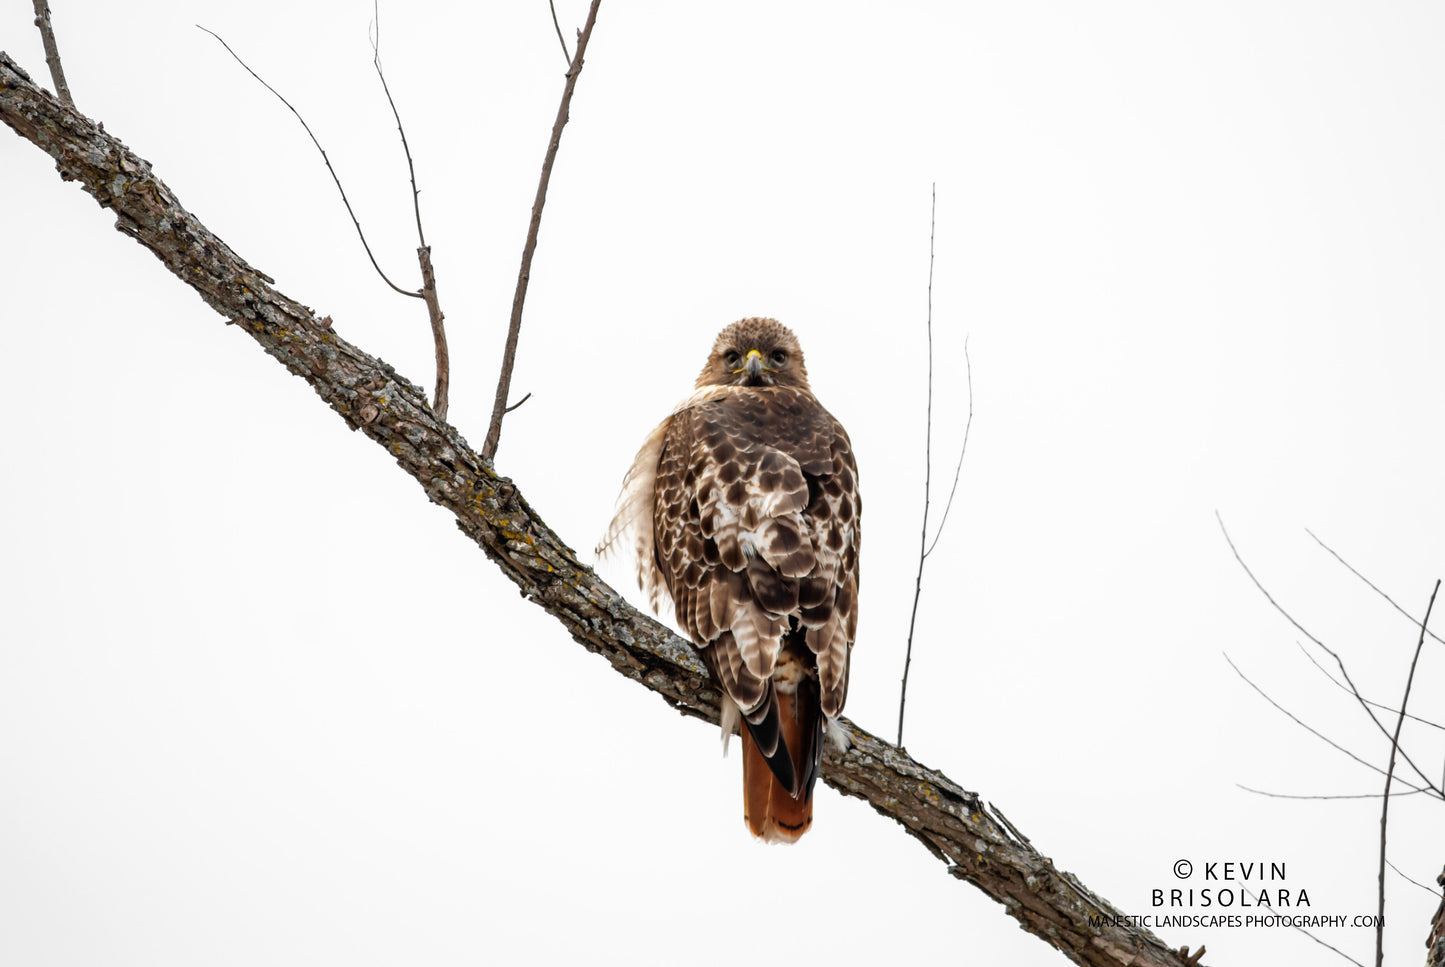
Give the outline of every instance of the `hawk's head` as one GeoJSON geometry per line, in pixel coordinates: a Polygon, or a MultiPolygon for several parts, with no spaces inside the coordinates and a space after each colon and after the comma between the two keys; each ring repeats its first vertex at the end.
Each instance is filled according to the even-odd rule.
{"type": "Polygon", "coordinates": [[[808,389],[807,374],[801,349],[792,331],[774,319],[755,317],[740,320],[724,328],[718,336],[696,384],[699,388],[712,385],[771,386],[792,386],[808,389]]]}

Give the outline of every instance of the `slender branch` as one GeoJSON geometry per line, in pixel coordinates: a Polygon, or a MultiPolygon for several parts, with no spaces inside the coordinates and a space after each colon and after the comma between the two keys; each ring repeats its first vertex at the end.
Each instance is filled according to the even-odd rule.
{"type": "Polygon", "coordinates": [[[911,666],[911,653],[916,624],[916,618],[921,592],[921,584],[927,553],[927,537],[931,481],[931,445],[933,378],[932,299],[934,265],[934,247],[936,223],[936,182],[931,187],[930,226],[930,249],[926,325],[928,351],[927,356],[927,387],[925,433],[925,472],[923,514],[920,537],[920,552],[906,644],[905,663],[901,682],[897,745],[900,750],[904,748],[903,733],[908,678],[911,666]]]}
{"type": "Polygon", "coordinates": [[[564,57],[570,67],[572,60],[572,55],[568,49],[561,30],[553,0],[549,0],[549,6],[556,34],[564,54],[564,57]]]}
{"type": "MultiPolygon", "coordinates": [[[[1395,610],[1408,619],[1417,627],[1423,627],[1423,623],[1416,619],[1390,596],[1354,567],[1336,551],[1310,530],[1306,528],[1306,533],[1323,549],[1354,575],[1391,605],[1395,610]]],[[[1429,637],[1440,643],[1445,644],[1445,638],[1432,631],[1426,631],[1429,637]]]]}
{"type": "Polygon", "coordinates": [[[366,252],[374,268],[386,284],[402,295],[423,299],[422,293],[405,290],[396,285],[382,270],[372,252],[340,180],[325,151],[301,114],[290,102],[246,64],[219,35],[200,25],[195,26],[214,37],[242,67],[275,96],[296,116],[320,153],[337,187],[347,211],[353,222],[366,252]]]}
{"type": "Polygon", "coordinates": [[[968,337],[965,335],[964,348],[964,356],[966,367],[966,376],[968,392],[968,410],[964,434],[950,492],[934,538],[923,557],[931,555],[943,533],[946,523],[957,489],[971,429],[971,425],[974,413],[973,388],[971,373],[971,361],[968,349],[968,337]]]}
{"type": "Polygon", "coordinates": [[[488,461],[495,457],[503,417],[506,411],[522,316],[539,229],[552,169],[560,143],[561,134],[569,118],[569,107],[573,92],[584,63],[584,56],[596,19],[601,0],[592,0],[585,26],[579,34],[575,57],[571,59],[561,100],[546,151],[535,198],[519,271],[492,414],[482,453],[488,461]]]}
{"type": "Polygon", "coordinates": [[[47,0],[33,0],[35,15],[34,23],[40,30],[47,63],[58,97],[68,107],[74,109],[75,105],[65,77],[51,20],[51,15],[47,0]]]}
{"type": "Polygon", "coordinates": [[[532,393],[528,392],[517,402],[507,407],[504,411],[504,413],[509,413],[518,408],[531,398],[532,393]]]}
{"type": "Polygon", "coordinates": [[[1426,629],[1441,582],[1437,580],[1428,603],[1420,628],[1420,633],[1410,667],[1392,739],[1388,768],[1386,774],[1380,824],[1380,857],[1378,879],[1378,914],[1376,920],[1376,967],[1383,967],[1383,938],[1385,903],[1385,880],[1388,812],[1390,792],[1399,739],[1418,661],[1424,642],[1426,629]]]}
{"type": "MultiPolygon", "coordinates": [[[[189,213],[143,158],[35,85],[9,58],[0,53],[0,120],[51,157],[63,179],[75,181],[115,215],[117,228],[155,254],[169,270],[291,372],[304,380],[348,425],[374,441],[422,486],[428,498],[454,515],[460,528],[532,602],[550,613],[584,647],[605,657],[622,675],[655,692],[682,714],[717,723],[719,695],[690,645],[633,607],[603,581],[542,521],[517,489],[427,405],[425,394],[386,364],[344,340],[305,306],[279,291],[189,213]]],[[[843,753],[828,745],[821,770],[825,782],[846,795],[860,797],[923,844],[957,879],[966,880],[999,903],[1026,929],[1079,964],[1101,967],[1179,967],[1184,961],[1149,931],[1132,924],[1107,902],[991,818],[976,795],[843,719],[853,744],[843,753]]]]}

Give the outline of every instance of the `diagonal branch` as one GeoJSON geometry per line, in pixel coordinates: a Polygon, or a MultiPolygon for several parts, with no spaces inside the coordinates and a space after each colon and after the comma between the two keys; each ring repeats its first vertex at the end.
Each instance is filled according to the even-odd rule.
{"type": "MultiPolygon", "coordinates": [[[[717,723],[719,695],[691,647],[603,583],[543,521],[515,487],[428,406],[424,392],[383,362],[344,340],[305,306],[279,291],[187,211],[144,159],[33,83],[7,56],[0,52],[0,120],[52,157],[63,180],[75,180],[104,207],[115,211],[117,228],[148,249],[227,321],[236,325],[289,371],[306,381],[346,424],[380,445],[421,485],[430,500],[454,514],[459,527],[531,601],[556,618],[574,639],[685,715],[717,723]]],[[[824,781],[844,794],[861,798],[916,838],[957,878],[969,882],[998,902],[1024,927],[1076,963],[1101,967],[1178,967],[1186,961],[1146,931],[993,817],[978,796],[845,720],[853,744],[845,753],[829,747],[823,765],[824,781]]]]}
{"type": "Polygon", "coordinates": [[[552,169],[560,143],[561,134],[569,118],[569,106],[578,77],[583,66],[585,51],[594,26],[601,0],[593,0],[583,29],[579,35],[576,53],[570,62],[563,93],[546,152],[535,198],[519,271],[490,424],[482,450],[483,458],[493,460],[498,445],[503,416],[508,410],[507,402],[514,365],[520,326],[541,219],[552,169]]]}

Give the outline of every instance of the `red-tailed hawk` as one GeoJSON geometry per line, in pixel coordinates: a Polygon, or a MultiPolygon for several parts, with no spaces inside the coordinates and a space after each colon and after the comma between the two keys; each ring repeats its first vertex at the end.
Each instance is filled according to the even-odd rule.
{"type": "Polygon", "coordinates": [[[742,719],[745,822],[753,834],[768,840],[795,841],[812,824],[812,791],[820,767],[825,721],[839,716],[846,699],[850,653],[856,633],[861,506],[855,462],[847,432],[810,392],[802,351],[793,333],[774,319],[747,318],[728,326],[719,335],[691,394],[647,438],[625,480],[616,518],[598,550],[604,554],[630,532],[635,538],[639,580],[655,611],[670,597],[678,623],[693,640],[722,692],[724,741],[742,719]]]}

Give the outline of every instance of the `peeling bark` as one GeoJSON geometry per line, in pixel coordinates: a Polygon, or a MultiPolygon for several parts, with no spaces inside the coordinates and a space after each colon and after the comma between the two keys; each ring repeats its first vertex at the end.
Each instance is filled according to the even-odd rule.
{"type": "MultiPolygon", "coordinates": [[[[605,657],[618,672],[650,688],[680,713],[717,723],[719,696],[691,645],[633,607],[593,573],[541,519],[510,480],[500,476],[452,427],[435,416],[422,389],[337,335],[324,318],[273,288],[271,279],[249,265],[186,210],[145,161],[100,127],[41,89],[5,54],[0,52],[0,120],[53,157],[62,179],[75,181],[116,216],[116,227],[150,250],[203,300],[311,387],[349,425],[381,445],[494,561],[525,597],[555,617],[582,646],[605,657]]],[[[949,873],[978,887],[1027,929],[1079,964],[1118,967],[1178,967],[1187,961],[1148,931],[1132,925],[1070,873],[1062,872],[976,795],[845,719],[853,741],[848,752],[826,751],[822,777],[834,789],[865,800],[879,813],[896,821],[945,864],[949,873]]]]}

